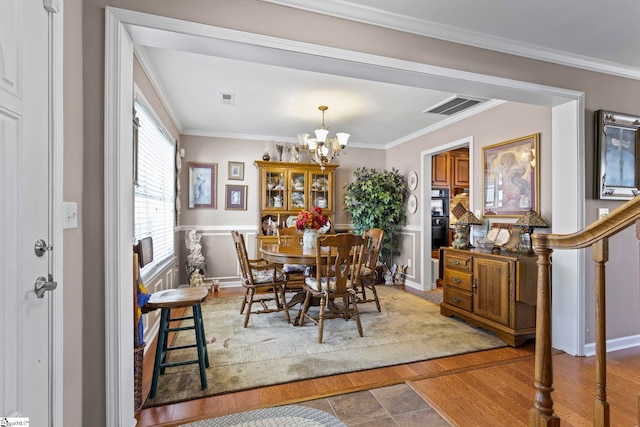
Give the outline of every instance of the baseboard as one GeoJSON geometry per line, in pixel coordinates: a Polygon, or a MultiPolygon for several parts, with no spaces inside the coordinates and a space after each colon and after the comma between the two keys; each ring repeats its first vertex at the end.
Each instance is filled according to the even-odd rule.
{"type": "MultiPolygon", "coordinates": [[[[624,337],[607,340],[606,346],[607,352],[610,352],[640,346],[640,335],[635,335],[631,336],[624,337]]],[[[595,355],[595,343],[591,343],[584,346],[584,350],[585,356],[591,356],[595,355]]]]}
{"type": "Polygon", "coordinates": [[[423,289],[421,283],[413,282],[414,281],[405,280],[405,281],[404,285],[411,288],[422,292],[423,291],[427,291],[432,289],[423,289]]]}

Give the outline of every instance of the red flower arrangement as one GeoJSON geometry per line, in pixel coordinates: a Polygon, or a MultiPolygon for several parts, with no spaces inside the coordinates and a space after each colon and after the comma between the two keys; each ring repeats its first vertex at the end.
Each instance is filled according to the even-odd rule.
{"type": "Polygon", "coordinates": [[[317,230],[321,228],[327,224],[327,217],[322,213],[322,209],[318,207],[313,207],[311,211],[304,210],[299,212],[296,218],[296,229],[301,230],[310,229],[317,230]]]}

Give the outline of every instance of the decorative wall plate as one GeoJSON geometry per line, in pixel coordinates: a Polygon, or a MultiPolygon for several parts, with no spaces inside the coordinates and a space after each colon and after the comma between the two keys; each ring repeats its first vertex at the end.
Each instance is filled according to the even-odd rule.
{"type": "Polygon", "coordinates": [[[408,175],[407,181],[409,190],[413,191],[417,188],[418,184],[418,176],[416,172],[415,171],[411,171],[408,175]]]}
{"type": "Polygon", "coordinates": [[[416,213],[417,209],[417,205],[418,203],[416,195],[412,194],[408,197],[407,204],[408,211],[412,214],[416,213]]]}

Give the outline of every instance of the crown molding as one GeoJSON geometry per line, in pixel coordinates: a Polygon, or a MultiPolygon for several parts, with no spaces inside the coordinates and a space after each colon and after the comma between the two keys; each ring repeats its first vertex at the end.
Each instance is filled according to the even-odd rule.
{"type": "Polygon", "coordinates": [[[354,4],[344,0],[324,0],[320,3],[316,0],[261,0],[266,2],[299,9],[386,28],[470,46],[528,58],[627,78],[640,80],[640,68],[634,67],[575,54],[493,36],[461,28],[446,25],[405,15],[396,14],[371,7],[354,4]]]}
{"type": "Polygon", "coordinates": [[[150,81],[153,88],[160,99],[164,107],[180,134],[183,135],[183,126],[170,102],[163,85],[160,82],[160,80],[154,70],[145,48],[139,45],[134,45],[133,49],[134,53],[140,64],[150,81]]]}

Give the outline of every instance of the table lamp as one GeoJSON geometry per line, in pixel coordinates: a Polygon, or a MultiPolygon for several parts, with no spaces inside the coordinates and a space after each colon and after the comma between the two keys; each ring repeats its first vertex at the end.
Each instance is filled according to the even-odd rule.
{"type": "Polygon", "coordinates": [[[515,227],[521,228],[523,234],[528,234],[529,240],[528,247],[528,251],[529,255],[534,253],[532,246],[532,242],[531,235],[535,227],[536,228],[548,228],[549,226],[535,210],[529,210],[526,214],[519,218],[514,224],[515,227]]]}
{"type": "Polygon", "coordinates": [[[454,249],[467,249],[470,247],[469,240],[469,230],[471,225],[481,225],[482,221],[477,218],[471,211],[467,210],[463,215],[458,218],[455,227],[455,233],[453,245],[454,249]]]}

